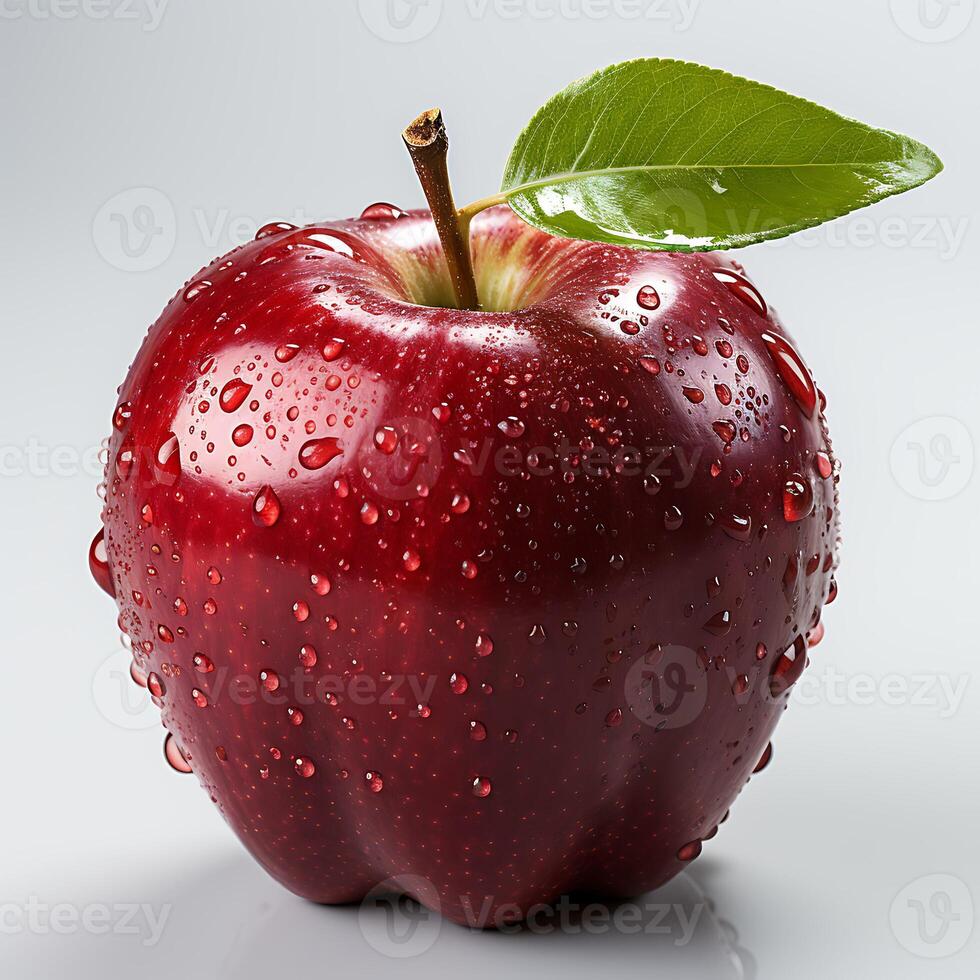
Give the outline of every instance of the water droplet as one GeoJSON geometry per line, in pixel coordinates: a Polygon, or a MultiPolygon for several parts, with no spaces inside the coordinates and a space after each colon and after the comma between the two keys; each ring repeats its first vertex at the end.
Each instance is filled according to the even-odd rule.
{"type": "Polygon", "coordinates": [[[547,634],[543,625],[539,624],[534,624],[531,628],[528,637],[529,642],[533,645],[539,646],[544,644],[547,639],[547,634]]]}
{"type": "Polygon", "coordinates": [[[343,454],[343,450],[339,444],[339,440],[335,437],[325,437],[308,441],[302,446],[299,452],[299,461],[306,470],[319,470],[335,458],[343,454]]]}
{"type": "Polygon", "coordinates": [[[636,299],[639,306],[646,310],[655,310],[660,306],[661,300],[657,291],[652,285],[645,285],[639,289],[636,299]]]}
{"type": "Polygon", "coordinates": [[[304,622],[309,618],[310,612],[309,606],[305,601],[299,600],[293,604],[292,609],[295,619],[300,622],[304,622]]]}
{"type": "Polygon", "coordinates": [[[194,704],[199,708],[204,708],[208,707],[208,700],[206,695],[199,689],[193,687],[191,694],[194,704]]]}
{"type": "Polygon", "coordinates": [[[310,778],[315,774],[316,770],[315,764],[309,759],[305,757],[297,757],[294,763],[295,772],[302,778],[310,778]]]}
{"type": "Polygon", "coordinates": [[[183,293],[183,299],[188,302],[191,302],[212,288],[212,284],[209,280],[203,279],[192,283],[186,287],[183,293]]]}
{"type": "Polygon", "coordinates": [[[634,336],[640,332],[640,325],[634,321],[628,320],[622,320],[620,323],[620,328],[625,335],[634,336]]]}
{"type": "Polygon", "coordinates": [[[492,793],[492,785],[490,779],[483,777],[477,777],[472,781],[471,788],[473,795],[479,798],[486,798],[492,793]]]}
{"type": "Polygon", "coordinates": [[[703,627],[707,632],[720,637],[725,636],[731,631],[732,625],[732,616],[730,610],[724,610],[717,613],[705,622],[703,627]]]}
{"type": "Polygon", "coordinates": [[[252,426],[247,424],[241,424],[234,429],[232,435],[232,440],[235,445],[239,447],[243,447],[249,443],[253,437],[254,431],[252,426]]]}
{"type": "Polygon", "coordinates": [[[318,658],[316,649],[311,645],[308,644],[301,647],[299,655],[299,660],[302,666],[306,668],[311,668],[316,665],[318,658]]]}
{"type": "Polygon", "coordinates": [[[360,216],[361,220],[377,221],[398,219],[404,216],[406,212],[391,204],[384,202],[377,202],[367,206],[362,212],[360,216]]]}
{"type": "Polygon", "coordinates": [[[117,430],[122,431],[128,424],[132,417],[132,406],[130,402],[124,401],[116,407],[113,417],[113,425],[117,430]]]}
{"type": "Polygon", "coordinates": [[[687,400],[694,404],[698,404],[704,401],[704,392],[699,388],[688,386],[682,386],[683,393],[687,400]]]}
{"type": "Polygon", "coordinates": [[[450,687],[453,693],[459,695],[465,694],[468,689],[469,685],[467,677],[461,673],[453,672],[450,677],[449,681],[450,687]]]}
{"type": "Polygon", "coordinates": [[[714,276],[728,291],[742,302],[761,316],[766,317],[768,312],[766,303],[758,289],[745,278],[732,270],[726,269],[713,270],[714,276]]]}
{"type": "Polygon", "coordinates": [[[271,527],[278,521],[281,513],[281,504],[273,489],[266,485],[258,492],[253,501],[252,514],[254,523],[258,526],[271,527]]]}
{"type": "Polygon", "coordinates": [[[89,548],[89,567],[92,575],[97,584],[109,595],[115,597],[115,591],[109,566],[105,544],[105,531],[102,527],[95,536],[89,548]]]}
{"type": "Polygon", "coordinates": [[[701,854],[702,850],[702,844],[701,840],[695,840],[683,845],[677,852],[677,859],[683,862],[688,862],[693,860],[701,854]]]}
{"type": "Polygon", "coordinates": [[[505,435],[511,438],[517,438],[524,434],[525,430],[525,426],[523,422],[516,417],[510,416],[498,423],[498,429],[505,435]]]}
{"type": "Polygon", "coordinates": [[[461,567],[462,576],[470,580],[474,579],[478,573],[478,569],[474,561],[468,560],[462,560],[461,567]]]}
{"type": "Polygon", "coordinates": [[[762,338],[775,364],[777,371],[802,411],[809,417],[813,416],[817,402],[817,391],[809,371],[792,345],[784,338],[770,331],[762,334],[762,338]]]}
{"type": "Polygon", "coordinates": [[[733,514],[724,515],[717,521],[727,535],[735,540],[744,542],[750,539],[752,528],[752,517],[733,514]]]}
{"type": "Polygon", "coordinates": [[[794,642],[777,660],[770,676],[770,692],[773,698],[777,698],[786,692],[801,676],[806,664],[806,644],[802,636],[798,636],[794,642]]]}
{"type": "Polygon", "coordinates": [[[310,577],[311,586],[317,595],[324,596],[328,594],[331,590],[331,583],[328,577],[321,573],[312,573],[310,577]]]}
{"type": "Polygon", "coordinates": [[[477,656],[482,657],[489,656],[493,651],[493,640],[487,633],[481,633],[477,638],[475,646],[477,656]]]}
{"type": "Polygon", "coordinates": [[[475,720],[471,720],[469,723],[469,732],[471,740],[481,742],[487,739],[487,731],[486,727],[482,722],[475,720]]]}
{"type": "Polygon", "coordinates": [[[334,338],[327,341],[322,348],[322,355],[324,359],[329,362],[336,360],[343,351],[346,345],[346,340],[339,338],[334,338]]]}
{"type": "Polygon", "coordinates": [[[166,692],[166,688],[161,678],[154,671],[147,676],[147,688],[152,696],[156,698],[163,698],[166,692]]]}
{"type": "Polygon", "coordinates": [[[679,529],[683,523],[683,515],[678,506],[674,505],[664,511],[664,523],[665,529],[671,531],[679,529]]]}
{"type": "Polygon", "coordinates": [[[212,660],[206,654],[198,653],[193,656],[193,664],[196,671],[206,674],[213,672],[215,668],[212,660]]]}
{"type": "Polygon", "coordinates": [[[380,516],[380,512],[378,508],[373,502],[365,501],[360,510],[360,518],[363,523],[370,526],[377,523],[380,516]]]}
{"type": "Polygon", "coordinates": [[[219,403],[222,409],[228,413],[236,411],[244,402],[252,391],[252,385],[239,378],[233,378],[224,385],[219,396],[219,403]]]}
{"type": "Polygon", "coordinates": [[[712,428],[725,445],[730,445],[735,439],[737,432],[736,427],[733,422],[726,420],[718,420],[712,423],[712,428]]]}
{"type": "Polygon", "coordinates": [[[753,775],[762,771],[770,764],[773,752],[773,746],[770,741],[753,770],[753,775]]]}
{"type": "Polygon", "coordinates": [[[165,486],[172,486],[180,474],[180,460],[179,445],[176,435],[169,432],[158,449],[154,463],[154,473],[158,482],[165,486]]]}
{"type": "Polygon", "coordinates": [[[373,793],[377,793],[381,792],[384,786],[383,778],[380,773],[372,771],[365,772],[365,779],[368,789],[373,793]]]}
{"type": "Polygon", "coordinates": [[[287,363],[293,359],[300,351],[300,345],[292,343],[286,343],[278,346],[274,352],[276,360],[281,363],[287,363]]]}
{"type": "Polygon", "coordinates": [[[277,673],[270,669],[264,669],[259,674],[259,679],[260,683],[264,689],[269,692],[274,692],[278,690],[280,686],[280,679],[277,673]]]}
{"type": "Polygon", "coordinates": [[[255,240],[260,240],[282,232],[296,230],[297,226],[287,222],[270,222],[259,228],[255,236],[255,240]]]}
{"type": "Polygon", "coordinates": [[[402,559],[403,565],[406,570],[412,572],[417,571],[421,564],[421,558],[418,552],[408,548],[403,554],[402,559]]]}
{"type": "Polygon", "coordinates": [[[815,454],[815,463],[817,471],[822,479],[829,479],[833,474],[833,465],[828,453],[820,451],[815,454]]]}
{"type": "Polygon", "coordinates": [[[168,733],[164,742],[164,754],[166,759],[169,764],[176,772],[183,773],[188,773],[192,772],[192,768],[172,733],[168,733]]]}
{"type": "Polygon", "coordinates": [[[398,436],[394,428],[390,426],[383,426],[377,428],[374,435],[374,446],[381,452],[387,455],[391,455],[396,450],[398,443],[398,436]]]}
{"type": "Polygon", "coordinates": [[[722,405],[729,405],[732,400],[732,392],[728,385],[724,383],[716,383],[714,387],[715,393],[718,400],[722,405]]]}
{"type": "Polygon", "coordinates": [[[619,707],[608,712],[605,718],[605,725],[608,727],[618,727],[621,725],[623,718],[623,712],[619,707]]]}
{"type": "Polygon", "coordinates": [[[291,706],[287,708],[287,717],[291,725],[298,727],[302,725],[305,717],[303,711],[297,707],[291,706]]]}
{"type": "Polygon", "coordinates": [[[804,519],[812,513],[814,508],[814,496],[812,486],[807,478],[799,474],[792,474],[784,485],[782,493],[783,509],[784,516],[787,522],[796,522],[804,519]]]}
{"type": "Polygon", "coordinates": [[[661,365],[659,360],[655,357],[651,355],[642,355],[639,360],[641,367],[650,374],[655,376],[659,374],[661,370],[661,365]]]}

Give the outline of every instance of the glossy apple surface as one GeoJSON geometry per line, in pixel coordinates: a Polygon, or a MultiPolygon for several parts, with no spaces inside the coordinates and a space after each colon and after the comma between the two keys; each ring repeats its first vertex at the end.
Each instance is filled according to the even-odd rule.
{"type": "Polygon", "coordinates": [[[834,589],[837,525],[834,463],[817,390],[784,329],[730,259],[645,252],[547,237],[498,207],[474,222],[473,251],[484,312],[450,310],[437,236],[426,214],[378,205],[359,219],[302,229],[268,225],[257,240],[214,262],[178,293],[153,325],[119,393],[107,466],[104,535],[93,544],[92,569],[115,598],[135,655],[134,674],[161,704],[171,762],[192,769],[252,855],[287,888],[320,903],[354,902],[392,877],[458,922],[473,908],[521,910],[578,889],[628,896],[660,885],[699,853],[760,761],[834,589]]]}

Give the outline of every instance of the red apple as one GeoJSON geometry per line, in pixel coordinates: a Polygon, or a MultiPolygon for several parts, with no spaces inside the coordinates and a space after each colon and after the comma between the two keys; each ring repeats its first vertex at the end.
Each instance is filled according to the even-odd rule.
{"type": "Polygon", "coordinates": [[[420,898],[456,921],[472,921],[472,909],[507,918],[575,889],[627,896],[659,886],[697,855],[760,762],[833,590],[837,524],[834,464],[820,397],[792,342],[756,289],[725,258],[640,251],[548,237],[498,206],[475,219],[471,241],[483,311],[453,309],[439,241],[428,215],[375,204],[358,219],[299,229],[278,224],[209,266],[172,300],[149,333],[120,393],[109,453],[103,539],[90,556],[133,642],[137,670],[162,708],[171,761],[194,772],[255,859],[288,888],[319,903],[356,902],[384,879],[432,883],[420,898]]]}

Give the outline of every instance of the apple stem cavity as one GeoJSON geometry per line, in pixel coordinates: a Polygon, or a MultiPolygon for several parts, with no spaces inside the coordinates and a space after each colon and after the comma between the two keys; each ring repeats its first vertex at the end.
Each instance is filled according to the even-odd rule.
{"type": "Polygon", "coordinates": [[[479,309],[480,305],[472,263],[469,239],[470,216],[465,218],[455,207],[447,165],[448,139],[440,110],[436,108],[423,112],[406,127],[402,136],[411,157],[432,215],[443,249],[458,309],[479,309]]]}

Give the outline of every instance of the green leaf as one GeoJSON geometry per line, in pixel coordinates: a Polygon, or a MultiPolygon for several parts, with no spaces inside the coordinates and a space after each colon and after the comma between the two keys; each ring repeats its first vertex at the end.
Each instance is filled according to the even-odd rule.
{"type": "Polygon", "coordinates": [[[926,146],[900,134],[874,129],[805,100],[719,70],[673,60],[644,59],[616,64],[572,84],[543,105],[520,135],[508,159],[501,194],[524,220],[551,234],[650,249],[685,251],[740,247],[810,227],[923,183],[941,171],[942,163],[926,146]]]}

